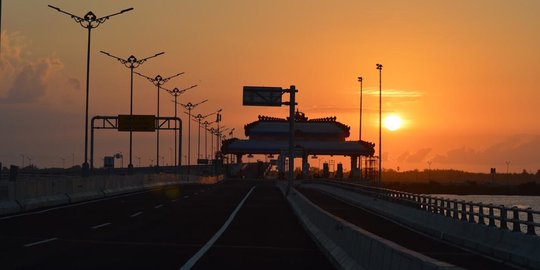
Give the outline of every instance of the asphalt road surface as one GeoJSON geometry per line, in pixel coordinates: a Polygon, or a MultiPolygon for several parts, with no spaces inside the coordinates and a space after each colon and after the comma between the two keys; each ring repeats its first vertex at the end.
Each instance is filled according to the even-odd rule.
{"type": "Polygon", "coordinates": [[[214,185],[180,185],[80,204],[42,210],[17,216],[0,218],[0,269],[179,269],[191,260],[196,269],[266,269],[329,269],[333,267],[303,230],[283,197],[273,183],[256,181],[224,181],[214,185]],[[206,246],[206,252],[200,252],[206,246]],[[208,244],[214,238],[215,242],[208,244]]]}
{"type": "Polygon", "coordinates": [[[502,263],[437,240],[406,228],[363,209],[352,205],[317,190],[308,188],[297,188],[301,193],[314,203],[323,209],[357,226],[377,235],[394,242],[402,246],[438,260],[446,262],[467,269],[517,269],[502,263]]]}

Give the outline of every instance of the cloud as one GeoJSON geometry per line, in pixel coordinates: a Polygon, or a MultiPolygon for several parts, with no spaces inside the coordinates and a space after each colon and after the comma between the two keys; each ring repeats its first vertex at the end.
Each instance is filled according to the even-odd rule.
{"type": "Polygon", "coordinates": [[[398,156],[397,160],[398,162],[415,163],[419,163],[424,161],[427,155],[431,152],[431,148],[422,148],[424,149],[419,149],[417,152],[412,154],[408,151],[405,152],[398,156]]]}
{"type": "Polygon", "coordinates": [[[514,136],[493,145],[483,150],[478,150],[468,147],[462,147],[449,150],[446,154],[437,155],[433,160],[433,162],[444,164],[478,164],[485,165],[504,164],[505,161],[509,161],[514,164],[519,164],[525,166],[540,166],[540,136],[534,135],[536,136],[514,136]]]}
{"type": "MultiPolygon", "coordinates": [[[[387,90],[382,90],[382,96],[384,97],[399,98],[418,98],[423,96],[423,93],[418,91],[405,90],[389,89],[385,89],[387,90]]],[[[379,96],[379,90],[377,89],[367,89],[363,91],[364,94],[369,95],[375,96],[379,96]]]]}
{"type": "Polygon", "coordinates": [[[81,83],[78,79],[74,78],[69,78],[67,82],[73,89],[77,90],[81,89],[81,83]]]}
{"type": "Polygon", "coordinates": [[[0,98],[0,103],[8,104],[25,103],[31,103],[37,101],[45,95],[51,74],[63,68],[63,64],[59,59],[50,57],[44,58],[33,59],[26,54],[24,48],[24,38],[16,34],[8,35],[4,31],[2,34],[2,54],[0,60],[1,67],[0,72],[0,78],[3,83],[0,89],[4,97],[0,98]]]}

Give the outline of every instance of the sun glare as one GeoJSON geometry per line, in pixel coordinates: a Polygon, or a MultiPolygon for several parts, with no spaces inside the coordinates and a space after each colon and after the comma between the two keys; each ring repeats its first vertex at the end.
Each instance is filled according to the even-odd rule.
{"type": "Polygon", "coordinates": [[[397,115],[392,115],[394,114],[387,116],[384,121],[384,125],[388,130],[393,131],[398,130],[402,125],[402,119],[397,115]]]}

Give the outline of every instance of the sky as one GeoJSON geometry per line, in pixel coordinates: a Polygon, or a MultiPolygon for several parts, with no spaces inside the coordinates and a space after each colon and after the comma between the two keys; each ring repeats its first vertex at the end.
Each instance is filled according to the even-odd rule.
{"type": "MultiPolygon", "coordinates": [[[[82,163],[84,146],[84,110],[87,32],[69,17],[46,6],[50,4],[81,17],[91,10],[99,17],[132,7],[133,11],[113,17],[92,31],[90,76],[90,115],[115,115],[129,113],[130,70],[98,51],[102,50],[123,58],[134,55],[140,59],[161,52],[166,53],[148,61],[135,70],[152,77],[158,74],[167,77],[182,71],[186,74],[170,80],[165,86],[169,88],[199,85],[180,96],[180,103],[210,100],[192,111],[204,115],[223,108],[222,125],[235,129],[234,137],[244,138],[244,125],[256,120],[259,114],[286,118],[288,107],[242,107],[242,85],[297,86],[298,108],[311,118],[336,116],[337,120],[351,127],[350,140],[358,140],[359,120],[359,76],[363,77],[364,102],[362,140],[378,143],[378,74],[374,64],[382,63],[383,118],[393,113],[403,120],[402,128],[394,131],[383,129],[383,168],[406,170],[432,168],[488,172],[493,166],[500,172],[506,172],[508,162],[510,172],[537,171],[540,167],[540,90],[540,16],[540,0],[467,0],[445,1],[417,0],[383,0],[379,1],[341,0],[210,1],[206,0],[180,1],[175,0],[133,1],[3,0],[0,73],[0,161],[5,165],[31,162],[40,167],[56,167],[82,163]]],[[[102,157],[121,152],[127,157],[129,143],[127,133],[100,130],[96,132],[96,166],[102,157]]],[[[147,81],[137,76],[134,80],[134,114],[156,114],[156,89],[147,81]]],[[[133,164],[149,165],[155,157],[155,134],[138,134],[134,135],[133,164]]],[[[172,132],[163,132],[161,152],[165,163],[171,163],[172,132]]],[[[161,94],[161,115],[173,115],[173,105],[166,92],[161,94]]],[[[197,126],[192,124],[192,160],[197,156],[197,126]]],[[[348,160],[337,157],[325,157],[342,161],[348,169],[348,160]]],[[[188,119],[181,113],[186,126],[188,119]]]]}

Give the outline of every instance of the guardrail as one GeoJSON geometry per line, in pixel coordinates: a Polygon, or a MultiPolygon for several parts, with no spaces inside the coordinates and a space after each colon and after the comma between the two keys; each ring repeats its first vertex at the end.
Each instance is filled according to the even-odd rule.
{"type": "Polygon", "coordinates": [[[513,232],[525,233],[529,235],[540,235],[540,223],[534,222],[540,218],[540,211],[534,210],[530,208],[507,207],[503,205],[483,204],[485,203],[450,199],[429,195],[411,193],[365,185],[332,181],[320,181],[327,184],[341,185],[366,195],[390,201],[454,219],[463,221],[497,228],[503,230],[510,230],[510,225],[513,232]],[[511,212],[511,217],[508,216],[511,212]]]}

